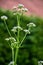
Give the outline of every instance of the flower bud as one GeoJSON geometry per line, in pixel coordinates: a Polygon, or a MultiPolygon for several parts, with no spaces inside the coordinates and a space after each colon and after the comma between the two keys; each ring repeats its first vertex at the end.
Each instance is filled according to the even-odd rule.
{"type": "Polygon", "coordinates": [[[27,12],[29,10],[26,8],[22,8],[22,11],[27,12]]]}
{"type": "Polygon", "coordinates": [[[20,9],[24,7],[24,5],[22,4],[18,4],[18,8],[20,8],[20,9]]]}

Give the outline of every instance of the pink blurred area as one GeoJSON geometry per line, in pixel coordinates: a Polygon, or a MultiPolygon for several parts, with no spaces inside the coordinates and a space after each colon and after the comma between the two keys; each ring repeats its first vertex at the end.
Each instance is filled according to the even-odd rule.
{"type": "Polygon", "coordinates": [[[17,6],[19,4],[23,4],[27,9],[28,7],[28,11],[29,10],[27,14],[31,14],[43,17],[43,0],[0,0],[0,7],[4,8],[5,9],[12,9],[13,6],[17,6]]]}

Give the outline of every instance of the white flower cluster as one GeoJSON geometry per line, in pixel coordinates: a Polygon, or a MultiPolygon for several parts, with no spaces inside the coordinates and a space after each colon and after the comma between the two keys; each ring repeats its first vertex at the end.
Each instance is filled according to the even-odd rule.
{"type": "Polygon", "coordinates": [[[16,39],[14,37],[11,37],[4,39],[8,41],[10,40],[14,40],[12,41],[16,42],[16,39]]]}
{"type": "Polygon", "coordinates": [[[18,13],[27,12],[28,10],[26,7],[25,9],[23,4],[18,4],[18,6],[17,7],[13,7],[14,15],[17,15],[14,13],[18,13]]]}
{"type": "Polygon", "coordinates": [[[28,34],[30,34],[30,31],[26,29],[23,31],[28,34]]]}
{"type": "Polygon", "coordinates": [[[21,11],[27,12],[28,10],[26,7],[25,9],[23,4],[18,4],[18,8],[22,10],[21,11]]]}
{"type": "Polygon", "coordinates": [[[7,20],[8,18],[8,17],[4,15],[2,16],[1,17],[2,20],[7,20]]]}
{"type": "Polygon", "coordinates": [[[10,31],[17,32],[17,29],[23,30],[20,26],[17,26],[13,27],[14,28],[10,31]]]}
{"type": "Polygon", "coordinates": [[[33,23],[30,23],[26,25],[29,27],[35,27],[37,26],[33,23]]]}
{"type": "Polygon", "coordinates": [[[30,34],[31,27],[35,27],[37,26],[33,23],[29,23],[28,25],[27,23],[27,27],[29,27],[29,29],[25,29],[24,32],[28,34],[30,34]]]}
{"type": "Polygon", "coordinates": [[[18,43],[14,37],[10,37],[5,39],[6,41],[10,41],[11,43],[11,48],[17,48],[18,46],[17,45],[18,43]]]}

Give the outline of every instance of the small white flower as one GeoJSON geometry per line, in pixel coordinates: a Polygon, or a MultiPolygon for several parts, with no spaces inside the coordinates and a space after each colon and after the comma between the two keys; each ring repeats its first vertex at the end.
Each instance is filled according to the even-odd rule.
{"type": "Polygon", "coordinates": [[[24,32],[30,34],[30,31],[26,29],[25,28],[24,32]]]}
{"type": "Polygon", "coordinates": [[[19,28],[20,30],[24,30],[19,26],[16,27],[19,28]]]}
{"type": "MultiPolygon", "coordinates": [[[[14,65],[12,64],[16,62],[11,61],[8,65],[14,65]]],[[[16,64],[16,65],[17,65],[18,64],[16,64]]]]}
{"type": "Polygon", "coordinates": [[[17,40],[13,37],[9,37],[9,40],[13,40],[15,41],[17,40]]]}
{"type": "Polygon", "coordinates": [[[32,26],[35,27],[37,26],[33,23],[29,23],[28,25],[27,23],[27,26],[32,27],[32,26]]]}
{"type": "Polygon", "coordinates": [[[43,61],[39,61],[42,63],[43,63],[43,61]]]}
{"type": "Polygon", "coordinates": [[[15,31],[16,32],[17,27],[16,26],[14,27],[13,28],[11,31],[15,31]]]}
{"type": "Polygon", "coordinates": [[[23,30],[20,26],[17,26],[13,27],[14,28],[10,31],[17,32],[17,29],[23,30]]]}
{"type": "Polygon", "coordinates": [[[14,14],[12,15],[16,15],[17,13],[17,7],[15,5],[12,9],[14,14]]]}
{"type": "Polygon", "coordinates": [[[15,27],[17,26],[13,27],[14,28],[10,30],[13,32],[17,32],[17,27],[15,27]]]}
{"type": "Polygon", "coordinates": [[[10,39],[14,39],[15,41],[15,38],[11,37],[8,38],[10,39]]]}
{"type": "Polygon", "coordinates": [[[17,40],[13,37],[9,37],[9,38],[4,39],[8,41],[11,40],[15,41],[17,40]]]}
{"type": "Polygon", "coordinates": [[[22,8],[21,10],[24,11],[26,9],[22,8]]]}
{"type": "Polygon", "coordinates": [[[17,29],[17,26],[14,26],[13,29],[17,29]]]}
{"type": "Polygon", "coordinates": [[[18,8],[23,8],[25,6],[22,4],[18,4],[18,8]]]}
{"type": "Polygon", "coordinates": [[[8,41],[9,41],[9,38],[4,39],[8,41]]]}
{"type": "Polygon", "coordinates": [[[38,65],[42,65],[43,63],[43,61],[41,62],[42,61],[38,61],[38,65]]]}
{"type": "Polygon", "coordinates": [[[21,9],[18,9],[18,12],[21,12],[21,9]]]}
{"type": "Polygon", "coordinates": [[[12,61],[7,65],[13,65],[14,62],[12,61]]]}
{"type": "Polygon", "coordinates": [[[29,11],[27,10],[29,9],[25,8],[25,12],[29,11]]]}
{"type": "Polygon", "coordinates": [[[27,12],[29,10],[26,8],[22,8],[22,11],[27,12]]]}
{"type": "Polygon", "coordinates": [[[4,16],[1,16],[2,21],[3,20],[7,20],[8,18],[9,17],[2,15],[4,16]]]}
{"type": "Polygon", "coordinates": [[[17,32],[17,30],[13,28],[13,29],[10,30],[13,32],[17,32]]]}

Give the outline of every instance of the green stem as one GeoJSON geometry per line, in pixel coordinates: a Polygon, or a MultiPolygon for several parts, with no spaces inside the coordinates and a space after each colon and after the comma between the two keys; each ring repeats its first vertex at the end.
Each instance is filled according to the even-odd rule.
{"type": "Polygon", "coordinates": [[[10,36],[11,36],[11,34],[9,30],[5,20],[4,21],[4,22],[6,26],[6,28],[10,36]]]}
{"type": "Polygon", "coordinates": [[[27,33],[26,33],[21,42],[19,46],[20,47],[21,46],[23,42],[26,37],[27,33]]]}
{"type": "Polygon", "coordinates": [[[12,48],[12,57],[13,65],[14,65],[14,48],[12,48]]]}
{"type": "Polygon", "coordinates": [[[19,48],[16,48],[15,60],[15,65],[16,65],[17,58],[18,54],[19,48]]]}
{"type": "MultiPolygon", "coordinates": [[[[17,26],[19,26],[19,19],[17,14],[17,26]]],[[[19,27],[18,30],[18,35],[17,40],[19,43],[19,27]]]]}

